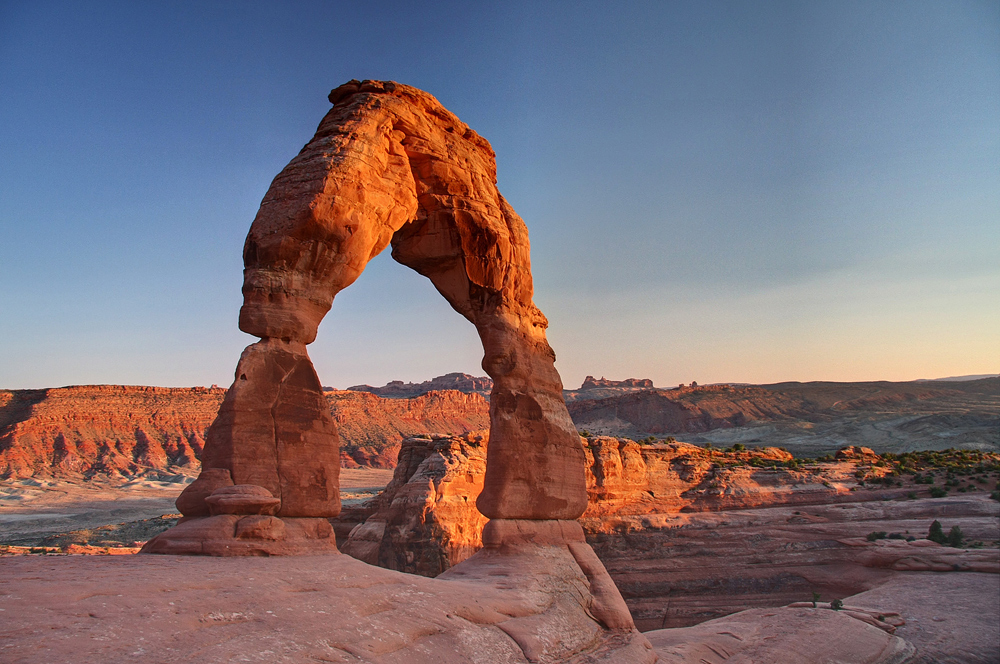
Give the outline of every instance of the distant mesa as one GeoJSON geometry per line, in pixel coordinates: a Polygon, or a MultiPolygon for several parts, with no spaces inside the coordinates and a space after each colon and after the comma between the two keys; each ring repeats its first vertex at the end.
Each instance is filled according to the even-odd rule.
{"type": "Polygon", "coordinates": [[[919,379],[914,382],[962,382],[975,381],[990,378],[1000,377],[1000,374],[975,374],[973,375],[967,375],[944,377],[932,379],[919,379]]]}
{"type": "Polygon", "coordinates": [[[631,378],[619,381],[605,379],[602,375],[601,379],[596,379],[592,376],[588,375],[579,389],[584,390],[603,388],[648,388],[652,389],[654,386],[651,379],[643,379],[631,378]]]}
{"type": "Polygon", "coordinates": [[[487,377],[477,377],[464,373],[456,372],[447,374],[419,383],[405,383],[401,381],[391,381],[382,387],[375,387],[368,385],[357,385],[346,388],[348,391],[367,392],[386,398],[409,398],[425,394],[431,391],[452,390],[468,393],[478,393],[486,395],[493,389],[493,380],[487,377]]]}

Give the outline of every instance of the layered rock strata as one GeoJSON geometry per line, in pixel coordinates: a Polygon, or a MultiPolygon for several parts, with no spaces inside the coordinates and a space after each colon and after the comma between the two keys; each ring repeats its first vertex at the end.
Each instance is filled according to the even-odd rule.
{"type": "MultiPolygon", "coordinates": [[[[35,390],[0,391],[0,478],[110,479],[115,480],[144,476],[152,479],[198,474],[206,436],[227,391],[220,388],[169,388],[138,386],[95,385],[35,390]]],[[[435,390],[407,398],[384,398],[363,392],[331,391],[323,392],[341,439],[340,462],[342,467],[394,468],[402,439],[428,431],[459,434],[489,427],[489,404],[482,394],[448,390],[435,390]]]]}
{"type": "Polygon", "coordinates": [[[475,499],[482,490],[486,464],[486,431],[455,437],[439,435],[411,438],[404,441],[392,481],[378,497],[365,506],[345,511],[334,523],[342,551],[362,561],[389,569],[429,576],[436,576],[472,555],[482,547],[482,533],[487,520],[474,506],[475,499]]]}
{"type": "Polygon", "coordinates": [[[11,479],[36,476],[43,477],[74,478],[98,476],[121,477],[167,473],[197,473],[207,430],[218,410],[226,391],[218,388],[168,388],[137,386],[97,385],[33,390],[0,391],[0,477],[11,479]]]}
{"type": "Polygon", "coordinates": [[[392,381],[381,387],[375,387],[368,385],[349,386],[346,390],[368,392],[390,398],[402,398],[418,396],[432,391],[449,390],[455,390],[468,393],[478,393],[486,395],[492,390],[493,382],[490,378],[472,376],[468,374],[455,372],[443,375],[430,380],[419,383],[405,383],[401,381],[392,381]]]}

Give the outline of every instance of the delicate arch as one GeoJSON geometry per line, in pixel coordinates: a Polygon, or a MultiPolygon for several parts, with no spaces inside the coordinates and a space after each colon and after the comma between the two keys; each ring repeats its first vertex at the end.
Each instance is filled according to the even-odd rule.
{"type": "MultiPolygon", "coordinates": [[[[490,407],[491,428],[485,487],[476,504],[491,519],[575,519],[586,508],[583,450],[562,398],[562,385],[545,335],[546,319],[533,303],[527,228],[496,188],[495,154],[487,142],[425,92],[392,82],[352,81],[330,92],[332,106],[312,139],[272,182],[246,239],[241,329],[263,340],[244,351],[235,382],[208,437],[203,467],[229,471],[235,484],[258,484],[282,500],[279,516],[302,517],[329,516],[339,511],[337,437],[331,418],[324,413],[319,383],[305,350],[338,292],[356,280],[369,260],[392,244],[392,258],[428,277],[453,308],[475,325],[484,346],[483,369],[495,380],[490,407]],[[296,426],[278,423],[277,408],[296,426]]],[[[186,498],[196,513],[213,486],[191,487],[186,498]]]]}

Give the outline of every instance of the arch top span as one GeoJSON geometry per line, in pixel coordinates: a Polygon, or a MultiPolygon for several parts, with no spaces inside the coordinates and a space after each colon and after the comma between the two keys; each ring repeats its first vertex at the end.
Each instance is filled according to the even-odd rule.
{"type": "Polygon", "coordinates": [[[496,188],[495,155],[489,143],[424,91],[389,81],[352,81],[333,90],[329,97],[334,105],[321,122],[315,136],[274,180],[248,233],[244,253],[245,268],[244,298],[239,327],[260,338],[285,338],[309,344],[337,292],[354,282],[370,259],[392,244],[394,259],[429,277],[457,311],[474,323],[485,310],[500,307],[515,315],[530,317],[543,330],[547,322],[533,305],[527,228],[496,188]]]}
{"type": "MultiPolygon", "coordinates": [[[[286,527],[298,532],[295,552],[317,550],[326,518],[339,513],[339,438],[307,350],[338,292],[354,283],[371,259],[391,245],[393,259],[427,277],[457,312],[474,324],[484,347],[483,369],[495,380],[490,402],[491,423],[485,486],[476,503],[483,515],[496,520],[558,520],[578,518],[587,506],[583,449],[562,397],[562,386],[545,333],[547,321],[534,304],[527,226],[497,190],[495,155],[489,143],[424,91],[389,81],[351,81],[330,92],[331,107],[312,138],[273,181],[252,224],[244,246],[244,301],[239,318],[240,329],[261,339],[243,352],[233,383],[207,436],[201,476],[181,494],[177,504],[183,515],[208,519],[159,540],[161,552],[183,552],[175,547],[203,547],[213,537],[225,551],[243,550],[232,543],[246,523],[248,541],[282,541],[286,527]],[[205,535],[209,522],[229,535],[205,535]],[[240,515],[234,537],[230,514],[240,515]]],[[[272,543],[270,553],[287,551],[272,543]]]]}

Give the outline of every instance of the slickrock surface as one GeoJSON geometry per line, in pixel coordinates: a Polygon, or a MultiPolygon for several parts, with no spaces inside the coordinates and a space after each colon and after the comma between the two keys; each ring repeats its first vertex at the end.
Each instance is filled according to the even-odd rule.
{"type": "MultiPolygon", "coordinates": [[[[29,390],[0,391],[0,477],[7,479],[34,477],[41,479],[117,479],[145,476],[153,480],[196,475],[200,470],[200,458],[207,430],[217,414],[226,391],[220,388],[170,388],[108,385],[29,390]]],[[[458,434],[489,427],[489,404],[482,395],[445,390],[397,400],[359,392],[329,391],[324,393],[341,436],[341,467],[394,468],[402,438],[430,431],[458,434]]]]}
{"type": "Polygon", "coordinates": [[[663,664],[723,664],[727,662],[781,664],[836,664],[849,662],[853,664],[901,664],[912,660],[916,648],[904,640],[868,624],[849,614],[864,615],[854,612],[794,607],[750,610],[688,628],[651,631],[646,633],[663,664]]]}
{"type": "MultiPolygon", "coordinates": [[[[151,662],[202,661],[208,663],[238,661],[299,662],[527,662],[523,651],[499,624],[515,615],[537,615],[537,599],[529,591],[411,576],[367,566],[346,556],[281,558],[75,557],[6,559],[0,583],[0,638],[5,662],[25,664],[71,661],[83,664],[128,661],[138,657],[151,662]]],[[[770,608],[735,614],[693,627],[646,633],[663,662],[700,664],[742,660],[728,656],[756,654],[757,660],[772,663],[851,661],[891,662],[900,645],[886,633],[844,613],[823,609],[770,608]],[[858,644],[872,644],[870,652],[856,650],[858,644]]],[[[996,662],[1000,652],[1000,576],[983,574],[941,574],[925,572],[898,576],[876,589],[844,599],[846,605],[902,614],[893,634],[916,647],[913,663],[982,664],[996,662]]]]}
{"type": "Polygon", "coordinates": [[[846,599],[844,604],[857,604],[879,610],[893,610],[901,612],[906,622],[894,633],[917,647],[913,664],[994,664],[1000,660],[1000,576],[993,574],[942,574],[931,572],[915,572],[904,575],[897,575],[881,586],[846,599]]]}
{"type": "Polygon", "coordinates": [[[1000,551],[995,547],[1000,535],[1000,504],[981,495],[977,497],[894,501],[873,501],[810,506],[802,509],[779,507],[692,514],[658,515],[583,522],[590,542],[621,590],[640,629],[687,626],[744,609],[776,606],[809,599],[814,591],[827,601],[863,592],[899,575],[932,570],[958,577],[967,572],[1000,573],[1000,551]],[[989,541],[992,548],[965,550],[946,547],[921,539],[910,542],[892,540],[866,541],[867,533],[882,531],[924,538],[933,519],[939,519],[948,528],[958,524],[970,540],[989,541]]]}
{"type": "Polygon", "coordinates": [[[21,664],[64,662],[103,664],[141,659],[148,662],[361,662],[410,664],[452,662],[517,663],[594,662],[652,664],[654,656],[643,636],[627,629],[606,629],[589,614],[601,612],[587,607],[592,583],[563,546],[523,544],[501,556],[485,552],[451,571],[462,578],[429,579],[368,566],[345,555],[262,558],[224,558],[157,556],[22,557],[3,560],[4,574],[0,576],[0,645],[3,661],[21,664]]]}
{"type": "Polygon", "coordinates": [[[418,396],[432,391],[449,390],[456,390],[468,393],[478,393],[488,396],[493,386],[493,382],[490,378],[473,376],[463,373],[449,373],[421,383],[405,383],[401,381],[392,381],[381,387],[375,387],[368,385],[360,385],[348,387],[348,391],[361,391],[376,394],[383,397],[396,398],[418,396]]]}

